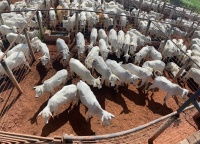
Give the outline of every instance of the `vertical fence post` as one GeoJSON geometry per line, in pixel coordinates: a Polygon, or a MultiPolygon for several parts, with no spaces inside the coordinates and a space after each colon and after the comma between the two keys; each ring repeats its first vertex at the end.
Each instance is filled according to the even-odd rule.
{"type": "Polygon", "coordinates": [[[188,58],[184,65],[183,65],[179,71],[173,79],[172,82],[175,82],[180,75],[187,66],[190,61],[190,58],[188,58]]]}
{"type": "Polygon", "coordinates": [[[22,90],[19,84],[15,78],[12,72],[8,66],[6,64],[4,60],[5,59],[2,59],[1,64],[6,72],[9,78],[13,84],[17,89],[20,94],[22,93],[22,90]]]}
{"type": "Polygon", "coordinates": [[[173,9],[172,8],[169,16],[169,19],[171,19],[175,11],[176,6],[174,4],[173,9]]]}
{"type": "Polygon", "coordinates": [[[152,0],[150,7],[150,10],[152,10],[152,6],[154,2],[154,0],[152,0]]]}
{"type": "Polygon", "coordinates": [[[78,20],[79,20],[78,16],[79,12],[77,11],[76,10],[76,14],[75,17],[76,15],[75,22],[75,37],[77,35],[78,31],[78,20]]]}
{"type": "Polygon", "coordinates": [[[166,6],[166,2],[164,2],[161,12],[163,14],[164,14],[165,6],[166,6]]]}
{"type": "Polygon", "coordinates": [[[39,16],[39,11],[36,11],[36,14],[39,27],[40,33],[41,38],[43,38],[43,30],[41,20],[39,16]]]}
{"type": "Polygon", "coordinates": [[[24,32],[25,36],[27,41],[30,52],[33,59],[34,62],[36,60],[33,50],[31,46],[29,37],[27,33],[26,29],[25,27],[24,32]]]}
{"type": "Polygon", "coordinates": [[[4,22],[2,17],[2,13],[0,13],[0,17],[1,25],[4,25],[4,22]]]}
{"type": "Polygon", "coordinates": [[[146,37],[148,35],[150,26],[151,24],[151,20],[149,20],[146,28],[145,35],[146,37]]]}

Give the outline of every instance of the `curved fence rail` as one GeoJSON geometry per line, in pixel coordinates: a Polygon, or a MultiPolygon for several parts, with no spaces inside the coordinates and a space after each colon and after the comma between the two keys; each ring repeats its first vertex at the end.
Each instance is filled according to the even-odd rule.
{"type": "MultiPolygon", "coordinates": [[[[184,42],[188,46],[188,42],[191,38],[192,33],[198,28],[198,23],[194,20],[198,20],[198,15],[194,15],[193,17],[189,17],[193,21],[192,25],[186,26],[184,24],[180,24],[183,20],[183,18],[188,18],[185,14],[184,8],[182,11],[177,11],[175,6],[166,4],[165,2],[158,3],[153,0],[148,5],[150,4],[151,8],[148,7],[148,10],[158,10],[156,11],[164,13],[166,18],[173,18],[182,17],[179,24],[157,20],[151,20],[148,16],[139,14],[145,9],[146,11],[146,6],[144,1],[133,2],[132,0],[124,1],[123,0],[119,2],[124,5],[125,10],[131,11],[134,7],[140,11],[133,16],[127,16],[128,21],[128,26],[124,30],[125,32],[131,29],[138,29],[142,34],[151,36],[152,42],[150,45],[154,46],[158,50],[160,49],[160,45],[163,41],[164,47],[168,40],[172,42],[181,52],[181,55],[186,59],[178,59],[175,57],[165,59],[165,63],[175,62],[180,66],[180,70],[177,74],[170,77],[170,73],[168,76],[169,77],[176,81],[180,74],[183,70],[188,68],[188,64],[193,65],[199,66],[187,53],[183,51],[181,47],[174,43],[173,38],[167,33],[166,33],[160,28],[159,23],[166,24],[170,24],[172,28],[174,27],[178,27],[182,30],[186,30],[187,32],[186,39],[185,37],[184,42]],[[152,26],[156,27],[160,33],[162,37],[151,34],[150,27],[152,26]],[[146,21],[148,23],[146,28],[142,29],[138,23],[142,21],[146,21]],[[170,10],[170,14],[165,14],[170,10]]],[[[114,142],[126,142],[139,143],[147,140],[156,130],[163,122],[167,118],[171,116],[176,114],[176,112],[149,123],[133,129],[122,132],[106,135],[98,136],[94,136],[78,137],[67,135],[67,134],[63,136],[63,142],[65,143],[78,141],[85,142],[97,142],[101,143],[114,142]]],[[[3,123],[6,118],[5,112],[12,106],[12,104],[16,101],[20,94],[14,97],[12,101],[10,95],[13,91],[13,84],[14,84],[20,93],[23,91],[18,84],[25,76],[27,70],[21,67],[19,70],[8,71],[8,75],[13,83],[9,81],[8,77],[4,76],[1,80],[0,91],[1,97],[4,102],[1,106],[0,121],[3,128],[3,123]],[[15,78],[17,75],[17,81],[15,78]],[[5,90],[9,89],[9,91],[5,90]]],[[[24,32],[28,44],[31,52],[32,56],[30,63],[34,62],[34,53],[31,47],[30,40],[27,35],[26,27],[30,22],[36,14],[38,18],[38,11],[44,11],[48,12],[50,10],[43,9],[31,10],[29,11],[33,11],[33,14],[27,22],[22,28],[19,33],[17,38],[12,42],[8,48],[4,51],[5,53],[0,59],[2,66],[4,62],[3,58],[7,55],[6,54],[13,46],[18,37],[24,32]]],[[[17,142],[52,142],[53,139],[34,137],[24,138],[24,135],[16,135],[8,133],[0,132],[0,139],[4,137],[5,142],[10,139],[11,140],[20,140],[17,142]]],[[[120,15],[116,15],[110,14],[114,19],[114,26],[107,29],[107,33],[112,27],[118,31],[122,29],[119,24],[120,15]]],[[[41,33],[45,28],[52,29],[48,24],[50,19],[47,16],[39,27],[41,33]]],[[[193,92],[197,90],[199,86],[192,80],[188,80],[187,85],[191,90],[193,92]]],[[[83,31],[79,29],[78,21],[76,21],[75,32],[74,30],[75,35],[79,30],[83,32],[86,38],[88,38],[90,34],[90,30],[83,31]]],[[[185,112],[187,116],[191,118],[195,111],[191,106],[185,112]]],[[[74,11],[77,15],[82,11],[86,11],[88,10],[65,9],[59,9],[62,10],[67,10],[74,11]]],[[[62,26],[58,25],[56,28],[51,31],[56,31],[63,30],[62,26]]],[[[182,122],[188,121],[183,116],[180,118],[182,122]]],[[[104,27],[96,25],[97,29],[103,28],[104,27]]],[[[1,17],[1,24],[4,21],[1,17]]],[[[97,14],[100,12],[92,11],[97,14]]],[[[192,14],[192,11],[189,12],[192,14]]],[[[3,13],[2,11],[0,15],[3,13]]],[[[78,18],[75,19],[78,20],[78,18]]]]}

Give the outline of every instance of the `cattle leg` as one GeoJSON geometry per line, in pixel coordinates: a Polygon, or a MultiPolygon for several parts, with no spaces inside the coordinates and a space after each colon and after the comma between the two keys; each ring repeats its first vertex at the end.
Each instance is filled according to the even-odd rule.
{"type": "Polygon", "coordinates": [[[165,97],[164,99],[164,103],[162,104],[166,104],[167,99],[171,96],[171,93],[168,92],[165,97]]]}
{"type": "Polygon", "coordinates": [[[87,122],[91,122],[90,121],[92,117],[92,115],[89,109],[88,112],[87,122]]]}
{"type": "Polygon", "coordinates": [[[147,93],[148,95],[149,90],[152,89],[153,89],[152,92],[152,94],[154,94],[154,90],[155,86],[153,84],[148,88],[147,93]]]}

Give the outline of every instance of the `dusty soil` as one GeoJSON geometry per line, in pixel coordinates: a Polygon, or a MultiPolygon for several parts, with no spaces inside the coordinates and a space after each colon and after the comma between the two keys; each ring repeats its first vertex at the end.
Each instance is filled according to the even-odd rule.
{"type": "MultiPolygon", "coordinates": [[[[166,105],[163,105],[163,100],[166,93],[160,90],[156,89],[154,95],[152,96],[150,91],[147,95],[140,89],[136,89],[136,87],[132,85],[128,85],[128,87],[120,87],[118,93],[112,88],[104,87],[101,89],[91,88],[103,109],[115,115],[110,126],[102,126],[100,118],[94,116],[89,124],[86,121],[86,109],[81,103],[75,107],[69,107],[69,104],[65,104],[59,108],[59,117],[50,118],[49,123],[45,125],[42,116],[37,117],[40,111],[46,106],[47,102],[50,97],[49,93],[44,94],[38,98],[35,98],[35,93],[32,87],[43,83],[43,81],[51,77],[59,70],[63,69],[61,60],[56,59],[57,52],[55,44],[48,44],[50,51],[53,68],[42,66],[38,59],[41,56],[40,53],[36,53],[36,60],[31,67],[31,71],[19,82],[23,90],[23,94],[18,96],[15,88],[11,95],[11,99],[7,103],[12,103],[5,113],[1,113],[0,126],[1,130],[11,132],[43,136],[50,136],[61,135],[64,133],[82,136],[87,135],[96,135],[112,133],[130,129],[141,125],[166,115],[176,110],[184,101],[180,98],[170,97],[166,105]]],[[[73,41],[69,46],[73,57],[77,58],[75,50],[73,41]]],[[[66,84],[76,84],[79,80],[78,78],[74,79],[70,79],[70,73],[66,84]]],[[[4,100],[8,97],[7,93],[10,89],[2,93],[4,100]]],[[[168,133],[162,137],[168,138],[172,137],[174,133],[168,133]]],[[[188,131],[187,136],[196,131],[196,129],[192,129],[189,133],[188,131]]],[[[190,125],[183,125],[186,129],[190,129],[190,125]]],[[[175,127],[171,131],[178,131],[177,127],[175,127]]],[[[55,90],[57,91],[62,88],[59,87],[55,90]]],[[[69,70],[68,64],[66,69],[69,70]]],[[[2,102],[1,108],[2,110],[3,104],[2,102]]],[[[178,138],[178,132],[177,133],[176,132],[178,138]]],[[[83,56],[82,63],[84,58],[83,56]]]]}

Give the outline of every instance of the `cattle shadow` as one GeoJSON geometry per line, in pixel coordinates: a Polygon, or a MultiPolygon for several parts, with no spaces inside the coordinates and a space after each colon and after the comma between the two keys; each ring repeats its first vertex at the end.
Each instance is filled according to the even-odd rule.
{"type": "Polygon", "coordinates": [[[95,135],[95,132],[91,129],[91,125],[90,122],[87,122],[85,117],[80,113],[80,104],[77,106],[73,107],[73,109],[69,112],[68,117],[69,115],[69,123],[72,127],[74,131],[77,135],[82,136],[95,135]]]}
{"type": "Polygon", "coordinates": [[[38,85],[42,84],[43,79],[46,77],[50,69],[47,70],[45,67],[46,66],[44,66],[39,62],[36,66],[36,70],[38,71],[40,79],[39,77],[39,81],[34,85],[38,85]]]}
{"type": "Polygon", "coordinates": [[[94,88],[91,90],[97,95],[97,99],[103,109],[105,109],[105,99],[107,99],[114,102],[115,103],[122,106],[123,109],[121,113],[120,114],[124,113],[127,114],[130,112],[131,112],[128,108],[126,103],[124,99],[121,94],[121,92],[117,92],[114,88],[111,88],[103,86],[102,89],[94,88]]]}
{"type": "Polygon", "coordinates": [[[12,109],[12,105],[14,105],[16,101],[20,98],[21,94],[19,94],[14,98],[13,99],[7,106],[7,104],[10,99],[10,97],[14,89],[12,89],[10,93],[6,99],[6,100],[3,104],[2,108],[1,109],[0,118],[2,118],[11,107],[12,109]]]}
{"type": "MultiPolygon", "coordinates": [[[[195,128],[199,130],[200,130],[200,113],[198,112],[197,112],[192,116],[194,117],[192,117],[196,125],[196,127],[195,128]]],[[[193,125],[192,124],[192,126],[193,126],[193,125]]]]}
{"type": "Polygon", "coordinates": [[[173,112],[174,111],[170,108],[166,106],[168,105],[163,105],[159,103],[154,101],[153,99],[153,95],[149,96],[152,98],[148,99],[150,98],[147,99],[148,105],[147,106],[155,115],[155,113],[160,115],[164,116],[173,112]]]}
{"type": "Polygon", "coordinates": [[[33,117],[29,119],[30,123],[32,124],[36,123],[37,125],[37,119],[38,115],[46,106],[48,102],[48,100],[42,104],[37,111],[33,116],[33,117]]]}
{"type": "Polygon", "coordinates": [[[131,101],[135,103],[136,105],[145,106],[146,104],[145,100],[146,98],[146,94],[142,92],[142,91],[138,89],[139,94],[138,92],[138,94],[131,90],[126,87],[120,87],[119,90],[121,93],[131,101]]]}
{"type": "Polygon", "coordinates": [[[53,69],[55,69],[57,71],[64,69],[62,62],[61,63],[62,57],[59,56],[59,58],[56,58],[52,63],[53,69]]]}
{"type": "Polygon", "coordinates": [[[64,125],[66,123],[69,121],[69,122],[72,127],[74,131],[77,135],[92,135],[96,134],[91,130],[91,125],[88,123],[86,121],[82,114],[80,112],[80,103],[78,106],[74,106],[71,110],[71,106],[61,113],[60,112],[59,117],[50,118],[49,123],[44,126],[42,130],[41,136],[47,136],[51,133],[54,132],[64,125]]]}

